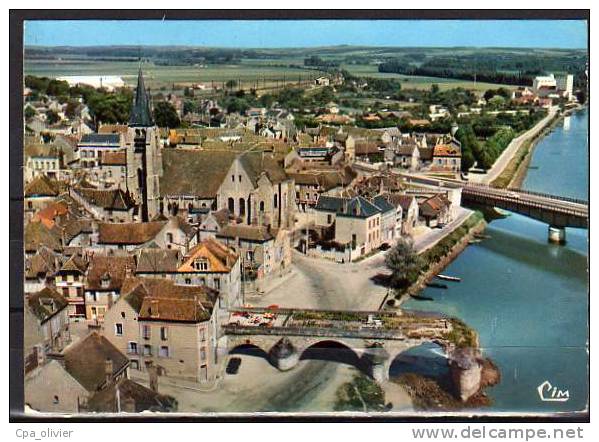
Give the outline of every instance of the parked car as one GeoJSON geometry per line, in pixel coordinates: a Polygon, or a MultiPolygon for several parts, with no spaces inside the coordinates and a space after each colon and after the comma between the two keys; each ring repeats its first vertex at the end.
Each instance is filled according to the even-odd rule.
{"type": "Polygon", "coordinates": [[[241,365],[241,358],[237,357],[232,357],[229,361],[226,368],[226,373],[230,375],[234,375],[238,373],[240,365],[241,365]]]}

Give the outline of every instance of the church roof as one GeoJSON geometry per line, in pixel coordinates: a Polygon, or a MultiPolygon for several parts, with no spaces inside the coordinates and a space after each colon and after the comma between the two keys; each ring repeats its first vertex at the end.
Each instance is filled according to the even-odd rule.
{"type": "Polygon", "coordinates": [[[154,123],[151,112],[148,94],[145,88],[142,70],[140,66],[135,97],[129,120],[129,126],[149,127],[154,125],[154,123]]]}

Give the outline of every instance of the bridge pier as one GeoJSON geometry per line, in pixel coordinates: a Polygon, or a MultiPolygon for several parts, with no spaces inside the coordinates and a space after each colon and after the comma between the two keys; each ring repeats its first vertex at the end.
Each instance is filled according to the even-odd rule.
{"type": "Polygon", "coordinates": [[[278,341],[269,353],[269,357],[272,364],[282,371],[288,371],[295,367],[299,361],[300,355],[296,349],[287,337],[285,337],[278,341]]]}
{"type": "Polygon", "coordinates": [[[362,358],[364,364],[367,368],[371,377],[379,383],[383,383],[389,380],[389,364],[390,354],[381,346],[375,346],[367,349],[362,358]]]}
{"type": "Polygon", "coordinates": [[[548,242],[556,244],[566,244],[566,231],[564,227],[552,226],[550,225],[548,228],[548,242]]]}

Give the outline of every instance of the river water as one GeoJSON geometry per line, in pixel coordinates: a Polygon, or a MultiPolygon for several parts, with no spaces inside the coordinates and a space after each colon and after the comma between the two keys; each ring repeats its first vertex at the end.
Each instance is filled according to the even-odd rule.
{"type": "MultiPolygon", "coordinates": [[[[501,384],[487,390],[494,403],[484,411],[530,412],[559,412],[584,410],[588,395],[587,343],[588,294],[587,251],[588,230],[567,229],[567,243],[564,247],[547,243],[547,225],[516,214],[510,214],[505,218],[492,221],[485,232],[492,237],[467,248],[443,273],[463,278],[461,283],[448,282],[448,289],[427,288],[424,293],[434,301],[409,300],[404,308],[439,311],[461,318],[479,332],[484,355],[489,357],[499,366],[502,376],[501,384]],[[546,380],[559,389],[569,391],[569,400],[561,402],[541,400],[536,388],[546,380]]],[[[572,115],[539,142],[535,150],[523,188],[536,191],[588,200],[588,113],[586,109],[572,115]]],[[[422,347],[405,356],[413,368],[415,363],[429,373],[441,370],[444,365],[434,348],[422,347]]],[[[412,368],[398,362],[392,366],[392,375],[412,368]]]]}

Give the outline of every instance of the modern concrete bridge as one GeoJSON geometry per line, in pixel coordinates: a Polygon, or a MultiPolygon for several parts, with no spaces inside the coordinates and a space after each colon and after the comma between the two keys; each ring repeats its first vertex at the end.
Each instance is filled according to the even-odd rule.
{"type": "Polygon", "coordinates": [[[588,221],[589,213],[587,201],[547,194],[511,188],[506,189],[493,187],[483,184],[471,183],[450,179],[440,179],[417,175],[404,175],[407,180],[415,183],[442,188],[462,188],[462,202],[491,206],[515,212],[549,224],[548,235],[550,241],[558,243],[565,242],[565,227],[588,228],[588,221]]]}
{"type": "Polygon", "coordinates": [[[565,242],[565,227],[588,228],[588,205],[586,201],[518,189],[501,189],[479,184],[468,184],[462,187],[462,201],[479,204],[489,205],[521,214],[549,224],[549,240],[558,243],[565,242]]]}
{"type": "Polygon", "coordinates": [[[341,352],[350,352],[351,357],[344,359],[380,383],[388,380],[390,365],[401,353],[425,343],[436,343],[445,352],[456,388],[456,395],[464,400],[479,390],[482,367],[477,333],[458,320],[440,315],[411,312],[326,311],[322,310],[242,308],[230,311],[229,323],[223,326],[228,353],[233,353],[241,347],[257,347],[280,370],[291,370],[310,349],[330,351],[333,358],[341,352]]]}

